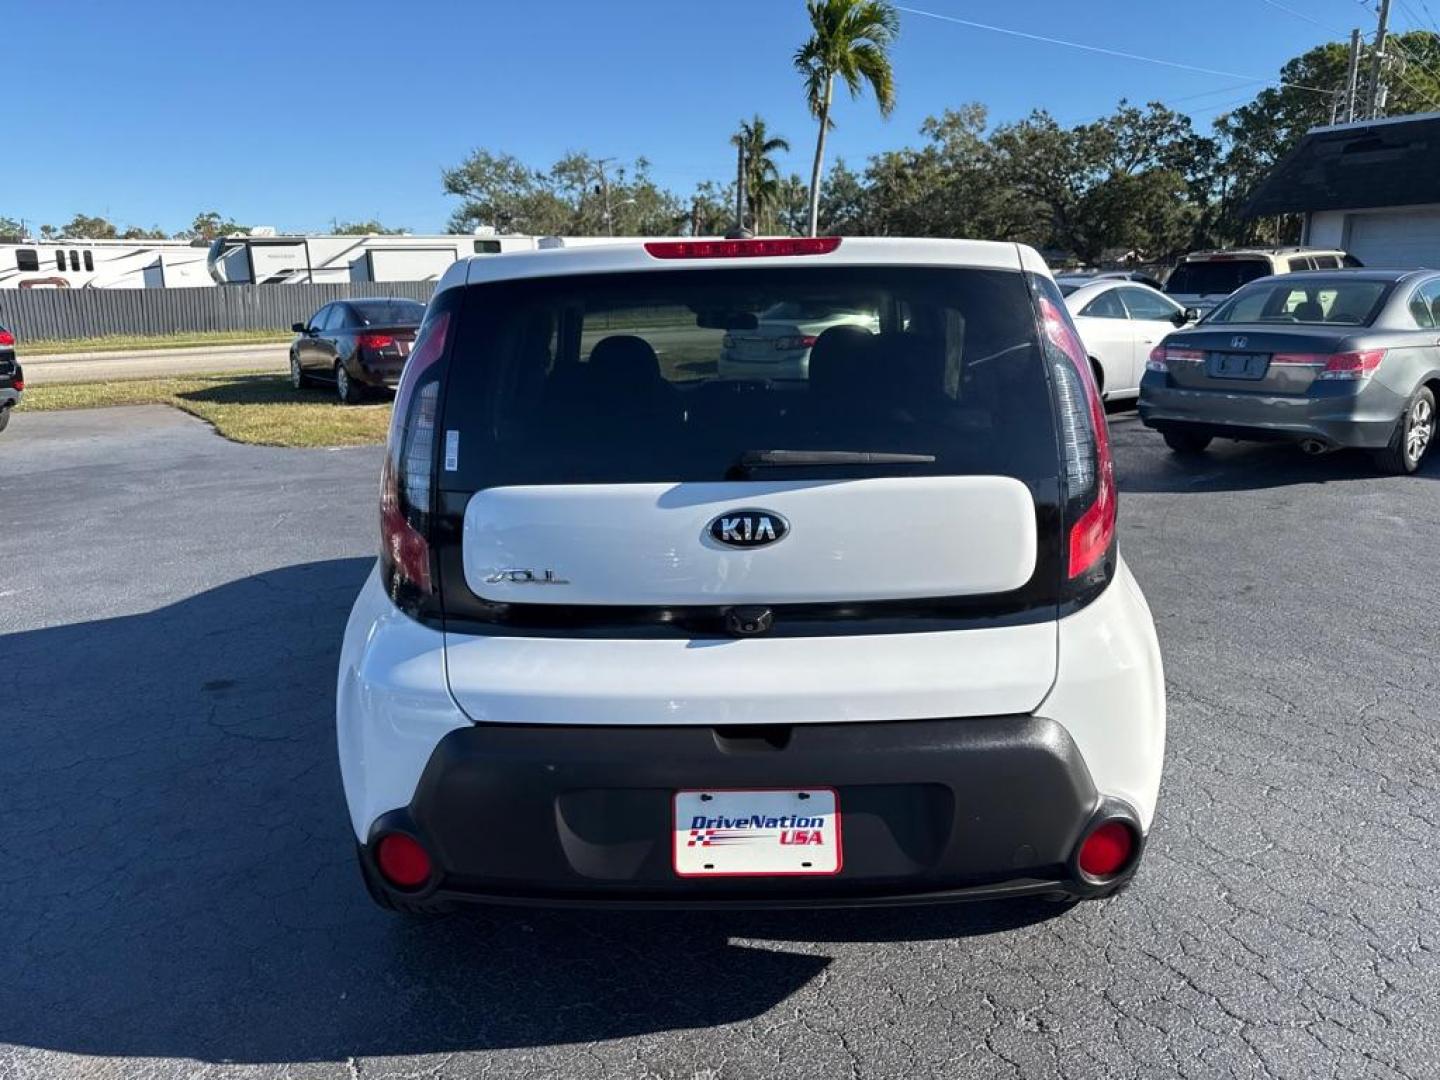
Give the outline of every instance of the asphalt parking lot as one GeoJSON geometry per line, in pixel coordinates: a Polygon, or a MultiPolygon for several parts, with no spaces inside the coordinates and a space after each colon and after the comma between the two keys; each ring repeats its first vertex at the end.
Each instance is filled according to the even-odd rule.
{"type": "Polygon", "coordinates": [[[354,869],[333,747],[332,683],[343,621],[375,550],[377,449],[303,451],[234,446],[183,414],[160,407],[15,416],[0,451],[0,1076],[752,1078],[919,1077],[1433,1077],[1440,1074],[1440,640],[1436,617],[1440,545],[1440,460],[1414,478],[1378,478],[1358,455],[1308,459],[1289,449],[1222,446],[1195,464],[1177,463],[1129,412],[1113,416],[1122,491],[1122,548],[1148,595],[1164,646],[1170,699],[1168,772],[1147,860],[1133,889],[1114,900],[1066,910],[1042,903],[834,913],[690,914],[477,913],[416,925],[371,908],[354,869]]]}

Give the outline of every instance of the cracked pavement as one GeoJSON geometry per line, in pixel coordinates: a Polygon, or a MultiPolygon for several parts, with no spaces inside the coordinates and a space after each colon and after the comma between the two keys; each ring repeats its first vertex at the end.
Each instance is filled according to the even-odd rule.
{"type": "Polygon", "coordinates": [[[1066,910],[1039,903],[852,912],[645,914],[500,911],[414,924],[372,908],[354,870],[333,745],[332,684],[343,621],[375,551],[378,450],[296,451],[233,446],[181,413],[157,407],[17,416],[0,442],[0,1057],[0,1077],[530,1077],[741,1080],[781,1077],[1428,1078],[1440,1075],[1440,783],[1434,578],[1440,557],[1440,460],[1414,478],[1378,478],[1356,454],[1307,459],[1286,448],[1220,446],[1195,464],[1178,462],[1127,412],[1112,417],[1122,492],[1122,548],[1149,598],[1164,646],[1170,706],[1169,760],[1157,823],[1136,885],[1116,899],[1066,910]]]}

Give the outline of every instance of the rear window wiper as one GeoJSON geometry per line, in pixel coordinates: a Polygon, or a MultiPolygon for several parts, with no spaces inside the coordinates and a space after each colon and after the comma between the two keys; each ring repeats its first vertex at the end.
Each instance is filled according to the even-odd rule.
{"type": "Polygon", "coordinates": [[[807,466],[837,466],[907,464],[931,464],[937,460],[934,454],[839,450],[750,450],[742,452],[727,472],[727,478],[739,478],[755,468],[807,466]]]}

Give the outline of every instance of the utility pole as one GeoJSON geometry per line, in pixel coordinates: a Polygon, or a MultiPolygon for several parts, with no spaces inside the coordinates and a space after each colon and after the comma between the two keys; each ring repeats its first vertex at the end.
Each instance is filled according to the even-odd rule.
{"type": "Polygon", "coordinates": [[[1383,73],[1391,0],[1379,0],[1379,17],[1371,66],[1369,93],[1366,111],[1367,119],[1379,119],[1383,113],[1385,102],[1387,96],[1383,73]]]}
{"type": "Polygon", "coordinates": [[[611,212],[610,194],[605,169],[606,164],[614,160],[613,158],[598,159],[596,163],[599,176],[599,184],[602,196],[604,217],[607,235],[614,236],[611,212]]]}
{"type": "Polygon", "coordinates": [[[1356,110],[1360,59],[1362,43],[1362,32],[1356,27],[1351,34],[1345,98],[1344,122],[1351,123],[1356,119],[1356,110]]]}
{"type": "Polygon", "coordinates": [[[737,146],[737,174],[736,197],[736,211],[735,215],[737,232],[742,232],[745,228],[745,203],[746,199],[745,166],[746,162],[744,146],[737,146]]]}

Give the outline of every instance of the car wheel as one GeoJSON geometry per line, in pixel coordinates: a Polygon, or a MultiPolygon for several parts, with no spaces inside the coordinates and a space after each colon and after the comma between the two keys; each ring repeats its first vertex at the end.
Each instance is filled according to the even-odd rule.
{"type": "Polygon", "coordinates": [[[304,373],[296,354],[292,352],[290,356],[290,377],[293,388],[297,390],[302,389],[310,385],[310,378],[304,373]]]}
{"type": "Polygon", "coordinates": [[[457,905],[447,900],[433,900],[408,902],[397,897],[386,889],[376,880],[374,871],[365,857],[364,851],[357,841],[356,850],[357,862],[368,894],[377,905],[386,911],[413,916],[435,916],[449,914],[457,910],[457,905]]]}
{"type": "Polygon", "coordinates": [[[0,408],[0,431],[4,431],[8,425],[11,411],[11,407],[0,408]]]}
{"type": "Polygon", "coordinates": [[[1163,432],[1164,441],[1171,451],[1178,455],[1186,456],[1199,454],[1204,452],[1212,441],[1212,436],[1196,432],[1179,429],[1171,429],[1163,432]]]}
{"type": "Polygon", "coordinates": [[[338,399],[344,404],[353,405],[359,403],[363,397],[363,388],[353,380],[343,362],[337,361],[335,367],[335,379],[338,399]]]}
{"type": "Polygon", "coordinates": [[[1389,445],[1375,455],[1378,466],[1385,472],[1398,475],[1410,474],[1418,469],[1433,441],[1436,424],[1436,401],[1434,393],[1427,386],[1421,386],[1413,394],[1397,424],[1389,445]]]}

